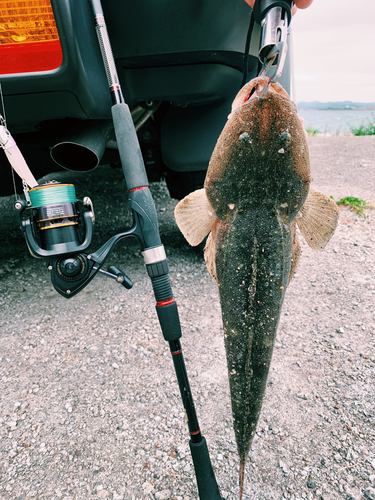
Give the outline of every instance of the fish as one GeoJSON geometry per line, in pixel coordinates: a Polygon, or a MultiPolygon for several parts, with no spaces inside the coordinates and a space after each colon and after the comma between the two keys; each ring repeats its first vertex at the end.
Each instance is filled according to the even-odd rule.
{"type": "Polygon", "coordinates": [[[239,498],[243,495],[246,461],[255,433],[263,402],[276,334],[286,290],[297,268],[301,253],[297,228],[312,249],[319,250],[324,248],[334,233],[338,219],[338,208],[332,199],[310,187],[312,180],[306,135],[299,118],[297,108],[279,83],[270,83],[267,77],[261,76],[250,81],[240,90],[233,102],[231,112],[212,153],[203,188],[189,194],[177,204],[174,215],[177,225],[190,245],[197,246],[207,237],[204,253],[207,268],[219,288],[234,430],[240,462],[239,473],[239,498]]]}

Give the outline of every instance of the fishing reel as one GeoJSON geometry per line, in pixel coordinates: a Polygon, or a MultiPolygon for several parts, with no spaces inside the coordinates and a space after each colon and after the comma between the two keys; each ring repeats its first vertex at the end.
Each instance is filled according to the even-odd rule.
{"type": "Polygon", "coordinates": [[[81,215],[75,192],[75,187],[71,184],[64,184],[54,181],[45,184],[37,186],[29,190],[25,189],[25,194],[27,201],[17,199],[14,204],[14,208],[31,254],[35,257],[52,257],[63,254],[72,253],[78,253],[84,250],[90,245],[93,232],[93,225],[95,220],[92,202],[87,196],[83,201],[83,209],[84,237],[82,243],[78,228],[80,223],[81,215]]]}
{"type": "Polygon", "coordinates": [[[111,238],[97,253],[91,254],[83,252],[90,246],[95,219],[92,201],[87,196],[83,200],[83,209],[81,210],[76,197],[74,185],[52,181],[28,190],[24,188],[26,200],[15,200],[14,209],[31,255],[37,258],[49,258],[48,268],[51,272],[51,278],[54,288],[62,295],[67,298],[72,297],[86,286],[98,271],[114,279],[128,289],[132,287],[132,282],[124,273],[114,266],[110,266],[106,272],[100,268],[113,246],[117,241],[117,237],[111,238]]]}

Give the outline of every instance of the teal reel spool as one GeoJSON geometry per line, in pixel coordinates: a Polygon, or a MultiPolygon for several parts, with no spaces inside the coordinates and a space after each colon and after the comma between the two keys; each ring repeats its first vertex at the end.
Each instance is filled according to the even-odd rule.
{"type": "Polygon", "coordinates": [[[28,190],[34,217],[34,221],[39,232],[41,243],[41,247],[46,250],[58,253],[66,253],[72,251],[71,249],[80,244],[80,240],[78,231],[79,219],[79,210],[74,185],[55,182],[44,184],[28,190]]]}
{"type": "Polygon", "coordinates": [[[73,184],[64,184],[55,182],[53,183],[49,183],[38,186],[29,190],[29,194],[32,206],[33,207],[40,207],[57,204],[75,203],[77,202],[75,188],[73,184]]]}

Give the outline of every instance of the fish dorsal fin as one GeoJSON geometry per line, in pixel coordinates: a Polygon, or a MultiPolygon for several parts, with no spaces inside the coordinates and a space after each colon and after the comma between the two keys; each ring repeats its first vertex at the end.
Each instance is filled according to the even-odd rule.
{"type": "Polygon", "coordinates": [[[199,244],[209,233],[217,217],[206,195],[205,189],[203,188],[191,193],[181,200],[177,205],[174,212],[176,222],[180,230],[190,245],[195,246],[199,244]]]}
{"type": "Polygon", "coordinates": [[[323,250],[333,235],[336,229],[339,213],[338,207],[334,201],[326,195],[316,190],[310,189],[309,193],[305,202],[297,215],[297,223],[301,233],[310,247],[315,250],[323,250]]]}
{"type": "Polygon", "coordinates": [[[208,237],[206,243],[204,251],[204,257],[206,264],[208,270],[215,283],[217,283],[216,268],[216,242],[213,236],[213,232],[211,232],[208,237]]]}

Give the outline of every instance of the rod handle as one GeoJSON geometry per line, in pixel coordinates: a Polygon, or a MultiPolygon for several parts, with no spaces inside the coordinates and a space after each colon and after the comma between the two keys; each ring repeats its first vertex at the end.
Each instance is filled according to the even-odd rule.
{"type": "Polygon", "coordinates": [[[210,459],[206,439],[203,437],[201,441],[197,443],[189,442],[192,457],[196,476],[199,495],[200,500],[222,500],[210,459]]]}
{"type": "Polygon", "coordinates": [[[129,190],[144,186],[148,186],[148,181],[145,169],[142,155],[137,136],[129,108],[126,103],[120,103],[112,106],[112,114],[116,138],[119,152],[127,186],[129,190]]]}

